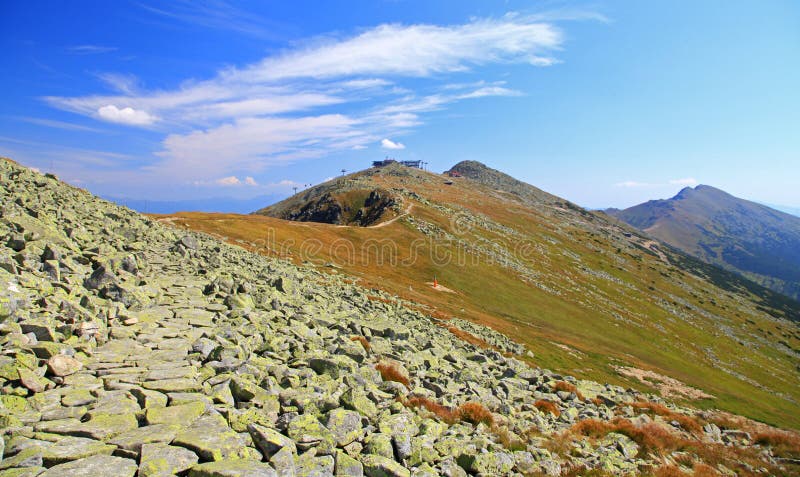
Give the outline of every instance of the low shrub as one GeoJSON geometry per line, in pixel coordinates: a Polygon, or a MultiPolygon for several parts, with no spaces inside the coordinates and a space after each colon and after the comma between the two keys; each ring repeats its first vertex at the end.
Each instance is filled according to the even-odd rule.
{"type": "Polygon", "coordinates": [[[394,381],[403,384],[406,388],[410,389],[410,382],[408,378],[399,368],[395,363],[389,362],[381,362],[376,365],[376,370],[380,373],[383,380],[386,381],[394,381]]]}
{"type": "Polygon", "coordinates": [[[663,455],[672,451],[681,449],[687,444],[685,440],[676,435],[671,431],[663,426],[652,422],[639,426],[627,419],[616,418],[611,421],[602,421],[595,419],[588,419],[579,422],[572,426],[572,431],[577,434],[595,438],[601,438],[610,433],[615,432],[626,436],[638,444],[640,448],[640,454],[652,453],[658,455],[663,455]]]}
{"type": "Polygon", "coordinates": [[[664,417],[668,421],[677,421],[683,429],[695,435],[702,435],[702,423],[695,417],[675,412],[663,405],[656,403],[639,401],[630,404],[633,408],[654,414],[664,417]]]}
{"type": "Polygon", "coordinates": [[[572,384],[565,381],[558,381],[553,385],[553,390],[557,392],[560,391],[575,393],[578,398],[582,401],[586,399],[580,392],[575,385],[572,384]]]}
{"type": "Polygon", "coordinates": [[[800,435],[789,431],[771,430],[766,430],[756,433],[753,437],[754,443],[763,446],[769,446],[776,456],[787,458],[800,459],[800,435]]]}
{"type": "Polygon", "coordinates": [[[415,396],[408,399],[404,402],[404,406],[411,408],[421,408],[425,409],[438,417],[443,421],[449,424],[455,423],[457,419],[454,411],[450,408],[442,405],[426,397],[419,396],[415,396]]]}
{"type": "Polygon", "coordinates": [[[461,405],[457,410],[458,417],[462,420],[476,425],[480,423],[483,423],[490,426],[495,422],[492,414],[486,407],[479,403],[475,402],[468,402],[461,405]]]}
{"type": "Polygon", "coordinates": [[[688,477],[689,475],[682,471],[678,466],[672,465],[663,465],[656,469],[654,473],[654,477],[688,477]]]}
{"type": "Polygon", "coordinates": [[[349,339],[354,342],[359,342],[365,350],[365,351],[369,352],[371,348],[371,346],[368,340],[363,336],[354,336],[349,339]]]}
{"type": "Polygon", "coordinates": [[[557,417],[561,416],[560,410],[556,404],[550,401],[544,400],[538,400],[533,404],[537,409],[543,412],[548,412],[557,417]]]}
{"type": "Polygon", "coordinates": [[[424,408],[438,417],[445,422],[452,424],[460,420],[476,425],[482,423],[492,427],[494,421],[493,415],[486,407],[479,403],[475,402],[467,402],[455,409],[444,406],[428,398],[420,396],[414,396],[404,401],[404,406],[412,408],[424,408]]]}

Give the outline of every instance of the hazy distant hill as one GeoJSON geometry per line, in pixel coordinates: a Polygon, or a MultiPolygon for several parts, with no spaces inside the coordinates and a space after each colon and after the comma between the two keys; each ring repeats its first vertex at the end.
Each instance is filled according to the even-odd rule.
{"type": "Polygon", "coordinates": [[[624,210],[610,209],[605,211],[663,241],[711,263],[733,270],[765,286],[795,298],[800,298],[800,218],[776,210],[766,206],[738,198],[714,187],[700,185],[695,188],[686,188],[671,199],[650,201],[624,210]]]}
{"type": "Polygon", "coordinates": [[[107,196],[102,197],[112,202],[125,206],[142,213],[173,213],[181,211],[211,211],[223,213],[247,213],[264,204],[282,199],[280,195],[273,194],[271,195],[263,195],[248,199],[241,199],[229,197],[212,197],[200,199],[178,200],[154,200],[107,196]]]}

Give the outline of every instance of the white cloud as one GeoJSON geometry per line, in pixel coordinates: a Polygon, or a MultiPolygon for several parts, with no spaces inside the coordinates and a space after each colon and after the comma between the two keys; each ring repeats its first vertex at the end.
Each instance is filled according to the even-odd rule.
{"type": "Polygon", "coordinates": [[[357,144],[351,147],[353,148],[350,149],[356,150],[360,150],[367,149],[367,146],[362,144],[357,144]]]}
{"type": "Polygon", "coordinates": [[[458,99],[466,99],[487,97],[494,96],[521,96],[524,94],[519,91],[497,86],[492,86],[488,87],[483,87],[462,95],[458,96],[458,99]]]}
{"type": "Polygon", "coordinates": [[[392,84],[391,82],[384,79],[376,78],[372,78],[368,79],[359,79],[346,81],[342,83],[342,86],[346,88],[361,89],[375,88],[379,87],[388,86],[392,84]]]}
{"type": "Polygon", "coordinates": [[[385,138],[381,140],[381,147],[385,149],[396,150],[400,150],[405,149],[405,145],[401,143],[397,142],[395,142],[385,138]]]}
{"type": "Polygon", "coordinates": [[[180,176],[188,170],[195,174],[214,177],[234,169],[246,171],[258,171],[271,164],[290,162],[299,158],[321,156],[335,142],[358,137],[361,133],[354,128],[359,122],[346,116],[334,114],[293,118],[247,118],[202,131],[194,131],[188,134],[171,134],[163,142],[164,151],[157,153],[166,160],[157,166],[163,172],[180,176]]]}
{"type": "Polygon", "coordinates": [[[215,181],[218,185],[227,186],[235,186],[240,184],[242,182],[235,176],[227,176],[229,177],[224,177],[219,179],[215,181]]]}
{"type": "Polygon", "coordinates": [[[695,179],[690,177],[688,178],[677,179],[671,180],[670,179],[669,184],[674,185],[693,186],[698,184],[699,182],[695,179]]]}
{"type": "MultiPolygon", "coordinates": [[[[227,176],[213,181],[214,184],[222,186],[239,186],[243,185],[250,186],[259,186],[258,182],[251,176],[247,176],[242,180],[235,176],[227,176]]],[[[207,184],[201,181],[196,181],[194,185],[205,185],[207,184]]]]}
{"type": "Polygon", "coordinates": [[[653,184],[649,183],[634,181],[622,181],[624,182],[619,182],[615,184],[614,183],[615,187],[636,188],[641,187],[650,187],[657,186],[657,184],[653,184]]]}
{"type": "Polygon", "coordinates": [[[116,123],[139,126],[145,126],[154,123],[158,118],[149,114],[145,111],[140,110],[136,110],[130,107],[119,108],[112,104],[97,108],[97,115],[104,120],[116,123]]]}

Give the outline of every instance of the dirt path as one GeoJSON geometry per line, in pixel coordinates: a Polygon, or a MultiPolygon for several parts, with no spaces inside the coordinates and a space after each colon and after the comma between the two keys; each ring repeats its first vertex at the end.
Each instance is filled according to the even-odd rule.
{"type": "Polygon", "coordinates": [[[410,213],[413,208],[413,204],[409,204],[408,206],[403,213],[385,222],[380,223],[376,225],[368,227],[369,228],[378,228],[383,227],[395,222],[397,220],[410,214],[410,213]]]}
{"type": "Polygon", "coordinates": [[[641,244],[643,247],[657,254],[662,261],[667,264],[671,264],[670,263],[665,254],[657,247],[658,243],[654,241],[647,241],[641,244]]]}

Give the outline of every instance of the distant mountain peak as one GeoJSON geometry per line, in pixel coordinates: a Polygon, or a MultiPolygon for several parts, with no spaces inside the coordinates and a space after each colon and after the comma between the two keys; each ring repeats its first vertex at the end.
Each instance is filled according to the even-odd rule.
{"type": "Polygon", "coordinates": [[[606,211],[611,215],[701,259],[737,272],[759,283],[796,299],[800,297],[800,219],[757,203],[738,198],[720,189],[707,185],[698,185],[693,188],[685,187],[671,199],[649,201],[621,211],[606,211]]]}

